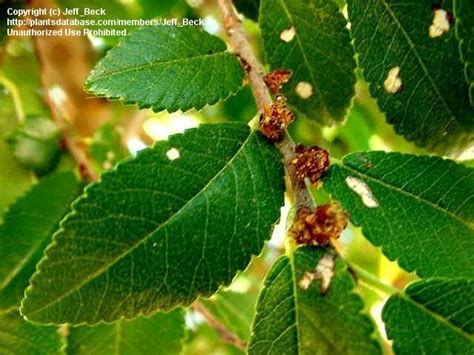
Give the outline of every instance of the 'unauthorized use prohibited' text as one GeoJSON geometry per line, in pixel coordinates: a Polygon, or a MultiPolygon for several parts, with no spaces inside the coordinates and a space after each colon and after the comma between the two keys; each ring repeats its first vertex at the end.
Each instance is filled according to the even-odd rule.
{"type": "Polygon", "coordinates": [[[131,19],[107,18],[107,14],[106,9],[100,8],[32,8],[28,9],[6,8],[7,26],[7,36],[81,36],[90,35],[98,37],[115,36],[125,36],[129,31],[139,27],[150,26],[203,26],[204,19],[177,18],[131,19]]]}

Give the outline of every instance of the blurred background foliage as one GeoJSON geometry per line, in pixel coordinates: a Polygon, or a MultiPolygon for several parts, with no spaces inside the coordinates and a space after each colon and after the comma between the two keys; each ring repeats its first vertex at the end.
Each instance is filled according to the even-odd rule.
{"type": "MultiPolygon", "coordinates": [[[[164,112],[157,113],[88,96],[82,90],[83,80],[94,64],[117,42],[117,38],[90,38],[2,38],[0,88],[0,213],[36,181],[46,174],[63,169],[71,169],[75,164],[64,148],[58,132],[65,129],[86,149],[98,173],[113,167],[117,161],[134,155],[139,150],[169,136],[199,124],[232,121],[248,122],[256,115],[256,107],[249,87],[245,86],[236,95],[221,103],[196,111],[170,113],[164,112]],[[58,112],[52,113],[45,97],[50,99],[58,112]],[[54,128],[59,123],[55,117],[60,116],[63,127],[54,128]]],[[[329,150],[332,158],[339,158],[350,152],[365,150],[400,151],[410,153],[427,153],[395,134],[393,128],[387,124],[375,101],[371,98],[366,84],[359,73],[352,107],[345,121],[340,126],[322,127],[296,111],[297,120],[289,129],[294,140],[309,145],[316,144],[329,150]]],[[[248,338],[254,306],[262,280],[272,262],[281,254],[286,222],[283,218],[272,239],[261,256],[254,259],[248,270],[237,277],[229,289],[223,290],[203,303],[211,313],[244,339],[248,338]]],[[[106,9],[107,18],[126,18],[178,17],[203,18],[205,31],[225,37],[214,0],[129,0],[119,1],[79,0],[36,0],[31,2],[31,6],[101,7],[106,9]]],[[[401,287],[414,278],[383,257],[378,249],[370,245],[363,237],[360,230],[350,226],[337,243],[337,247],[348,260],[381,277],[383,281],[401,287]]],[[[241,352],[223,341],[196,311],[190,310],[187,315],[188,334],[185,346],[185,354],[233,354],[241,352]]],[[[259,27],[254,21],[257,16],[257,0],[236,1],[238,7],[246,16],[244,24],[257,54],[263,60],[259,27]]],[[[378,324],[381,337],[384,333],[380,319],[381,306],[386,299],[361,283],[357,288],[366,301],[366,311],[372,315],[378,324]]],[[[2,8],[9,5],[3,0],[2,8]]]]}

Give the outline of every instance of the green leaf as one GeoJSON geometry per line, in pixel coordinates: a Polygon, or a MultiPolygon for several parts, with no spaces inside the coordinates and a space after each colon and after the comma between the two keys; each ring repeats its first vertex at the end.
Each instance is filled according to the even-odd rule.
{"type": "Polygon", "coordinates": [[[28,171],[22,167],[12,155],[8,145],[5,140],[6,139],[5,135],[15,126],[15,118],[12,114],[13,110],[10,106],[10,102],[0,90],[0,102],[3,102],[0,106],[0,160],[1,164],[0,175],[0,222],[1,224],[3,214],[8,206],[24,193],[32,183],[34,178],[32,172],[28,171]]]}
{"type": "Polygon", "coordinates": [[[140,317],[134,320],[129,321],[122,319],[112,324],[101,324],[94,327],[83,326],[70,328],[67,343],[66,353],[69,355],[117,355],[121,354],[128,355],[146,355],[150,354],[171,355],[180,354],[182,347],[182,340],[185,336],[184,319],[184,312],[181,310],[176,310],[169,313],[158,313],[149,318],[140,317]]]}
{"type": "Polygon", "coordinates": [[[456,37],[458,38],[461,57],[464,64],[465,77],[469,86],[469,94],[471,106],[474,106],[474,2],[471,0],[454,0],[454,11],[455,21],[456,37]]]}
{"type": "Polygon", "coordinates": [[[356,65],[348,31],[345,27],[346,21],[338,7],[333,1],[321,0],[262,0],[259,17],[266,57],[272,69],[284,68],[293,70],[293,76],[291,80],[284,88],[284,93],[288,96],[289,102],[310,118],[325,123],[344,120],[354,92],[354,85],[356,80],[354,72],[356,65]]]}
{"type": "Polygon", "coordinates": [[[21,311],[30,320],[41,322],[96,323],[101,320],[112,321],[124,316],[128,318],[191,303],[199,296],[210,296],[223,284],[228,284],[238,271],[246,267],[252,255],[260,252],[278,218],[283,199],[284,182],[281,159],[275,147],[244,124],[201,125],[157,144],[152,148],[141,151],[136,158],[122,162],[113,170],[102,175],[101,180],[88,187],[84,195],[73,204],[73,212],[67,216],[46,253],[47,257],[38,265],[39,271],[33,278],[21,311]]]}
{"type": "Polygon", "coordinates": [[[124,159],[128,155],[126,149],[122,144],[122,138],[117,128],[111,124],[106,124],[96,130],[90,140],[89,149],[90,158],[94,166],[96,171],[108,170],[115,165],[117,161],[124,159]]]}
{"type": "MultiPolygon", "coordinates": [[[[39,89],[38,69],[30,40],[16,38],[8,43],[8,50],[4,54],[2,70],[0,81],[1,88],[0,93],[0,160],[1,164],[0,175],[0,215],[4,212],[6,207],[12,203],[27,190],[33,181],[33,174],[20,166],[9,150],[5,140],[15,128],[21,119],[16,110],[22,110],[26,115],[33,114],[42,115],[46,113],[39,89]]],[[[12,5],[7,2],[3,4],[8,8],[12,5]]],[[[6,14],[6,9],[1,13],[6,14]]]]}
{"type": "Polygon", "coordinates": [[[58,228],[60,220],[69,209],[70,204],[73,200],[80,193],[81,185],[72,173],[66,172],[53,175],[40,181],[28,192],[11,206],[4,217],[4,222],[0,227],[0,280],[0,309],[8,309],[19,305],[30,277],[34,273],[36,264],[40,260],[53,232],[58,228]]]}
{"type": "Polygon", "coordinates": [[[373,325],[368,317],[360,313],[363,307],[363,302],[360,297],[353,293],[354,282],[343,261],[336,257],[333,275],[326,293],[322,294],[320,290],[320,281],[314,280],[304,287],[303,282],[308,273],[313,274],[324,253],[324,249],[307,247],[297,249],[291,258],[284,256],[277,260],[267,276],[257,306],[257,313],[254,321],[252,337],[248,349],[249,354],[377,354],[381,353],[380,345],[370,336],[374,331],[373,325]]]}
{"type": "MultiPolygon", "coordinates": [[[[124,30],[128,33],[141,27],[139,24],[133,24],[134,20],[141,19],[146,20],[158,17],[171,17],[184,15],[183,13],[186,5],[185,1],[179,0],[168,0],[164,1],[148,0],[138,0],[125,2],[114,0],[110,1],[94,0],[57,0],[56,3],[63,9],[79,8],[80,12],[71,16],[80,20],[84,19],[83,8],[104,9],[105,15],[100,13],[96,14],[90,14],[86,16],[88,20],[100,21],[101,20],[120,20],[129,22],[125,24],[101,25],[100,29],[119,30],[124,30]]],[[[110,35],[104,36],[99,33],[98,36],[109,45],[117,45],[121,37],[118,35],[110,35]]],[[[93,32],[100,28],[97,25],[83,26],[93,32]]]]}
{"type": "Polygon", "coordinates": [[[62,354],[63,342],[58,332],[58,328],[50,326],[39,326],[27,322],[19,315],[17,309],[6,313],[0,313],[0,353],[3,355],[49,355],[62,354]]]}
{"type": "Polygon", "coordinates": [[[32,185],[33,177],[31,173],[21,167],[11,154],[9,149],[5,142],[1,140],[1,134],[0,137],[0,159],[2,168],[0,170],[0,223],[2,220],[1,216],[10,204],[32,185]]]}
{"type": "Polygon", "coordinates": [[[350,219],[353,224],[361,227],[364,234],[374,245],[381,246],[384,254],[391,260],[397,260],[401,267],[409,271],[415,271],[421,277],[439,276],[456,277],[472,277],[474,270],[472,255],[474,248],[474,198],[474,170],[448,160],[436,157],[406,155],[398,153],[371,152],[348,154],[340,165],[332,165],[324,182],[324,188],[350,212],[350,219]]]}
{"type": "Polygon", "coordinates": [[[245,86],[235,95],[226,100],[222,105],[222,111],[221,115],[232,121],[245,122],[245,123],[249,122],[252,118],[256,116],[258,111],[255,102],[252,92],[251,88],[249,86],[245,86]]]}
{"type": "MultiPolygon", "coordinates": [[[[349,18],[360,65],[364,71],[364,76],[370,84],[370,91],[377,100],[380,107],[386,113],[388,123],[393,124],[397,133],[421,146],[441,152],[463,148],[472,140],[474,129],[474,112],[469,103],[467,83],[463,80],[463,65],[460,60],[457,42],[452,29],[440,36],[431,38],[429,29],[432,24],[434,15],[433,6],[440,2],[432,0],[422,0],[409,2],[402,0],[376,0],[372,1],[360,0],[349,0],[349,18]]],[[[449,7],[444,9],[450,11],[449,7]]]]}
{"type": "MultiPolygon", "coordinates": [[[[57,0],[56,2],[62,10],[78,8],[79,12],[75,14],[68,14],[68,17],[83,21],[85,17],[90,21],[101,21],[110,19],[127,21],[138,18],[151,18],[148,16],[142,16],[135,2],[126,4],[115,0],[111,1],[89,0],[57,0]],[[84,16],[83,11],[84,8],[100,9],[104,9],[105,14],[91,14],[84,16]]],[[[99,28],[97,25],[83,26],[82,27],[95,32],[98,29],[121,30],[126,29],[127,33],[130,31],[138,28],[138,26],[126,25],[101,25],[99,28]]],[[[119,44],[120,36],[116,35],[102,36],[99,35],[100,38],[110,45],[114,45],[119,44]]],[[[77,29],[81,29],[81,27],[76,27],[77,29]]]]}
{"type": "Polygon", "coordinates": [[[393,347],[396,354],[472,354],[474,350],[474,324],[472,320],[472,310],[474,303],[474,281],[458,279],[433,279],[425,281],[421,281],[411,285],[406,289],[405,294],[399,294],[391,296],[384,307],[382,316],[386,326],[388,338],[393,340],[393,347]]]}
{"type": "Polygon", "coordinates": [[[150,107],[155,111],[166,110],[170,111],[185,110],[192,108],[200,109],[207,104],[213,104],[237,91],[242,85],[244,72],[237,58],[226,50],[226,45],[222,40],[194,27],[162,26],[152,26],[133,32],[130,36],[123,38],[119,46],[111,49],[92,71],[86,82],[86,88],[89,92],[112,99],[120,99],[129,104],[137,103],[141,109],[150,107]]]}
{"type": "Polygon", "coordinates": [[[6,140],[9,145],[13,155],[22,166],[33,170],[38,174],[43,175],[54,169],[58,162],[60,153],[60,132],[56,124],[50,118],[42,117],[34,117],[28,116],[22,124],[18,126],[15,130],[6,140]]]}

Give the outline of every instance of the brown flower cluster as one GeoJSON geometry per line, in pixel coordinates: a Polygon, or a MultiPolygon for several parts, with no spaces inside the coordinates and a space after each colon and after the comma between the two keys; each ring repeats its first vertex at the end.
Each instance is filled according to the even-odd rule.
{"type": "Polygon", "coordinates": [[[291,163],[293,167],[295,176],[298,182],[303,186],[307,177],[311,183],[315,186],[317,185],[321,177],[327,172],[330,163],[328,151],[317,146],[306,148],[302,145],[297,145],[295,148],[295,156],[291,163]]]}
{"type": "Polygon", "coordinates": [[[283,69],[277,69],[265,75],[264,78],[265,83],[269,89],[271,93],[275,95],[275,94],[279,93],[282,86],[283,85],[289,81],[292,75],[292,71],[291,70],[283,69]]]}
{"type": "Polygon", "coordinates": [[[289,110],[287,106],[287,102],[285,96],[277,95],[273,103],[265,108],[260,117],[260,129],[263,135],[273,142],[279,142],[283,137],[285,133],[285,130],[288,126],[294,119],[294,114],[289,110]]]}
{"type": "Polygon", "coordinates": [[[288,233],[299,245],[325,245],[332,239],[337,239],[347,226],[348,220],[348,215],[337,202],[331,201],[330,203],[319,206],[314,210],[306,207],[300,208],[288,233]]]}

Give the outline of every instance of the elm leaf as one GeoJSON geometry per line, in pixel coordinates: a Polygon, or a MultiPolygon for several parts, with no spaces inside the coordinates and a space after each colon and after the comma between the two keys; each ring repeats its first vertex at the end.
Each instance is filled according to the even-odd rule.
{"type": "Polygon", "coordinates": [[[324,181],[324,188],[350,212],[350,219],[353,224],[361,227],[366,238],[374,245],[382,247],[382,252],[391,260],[397,260],[400,266],[409,271],[415,271],[421,277],[472,277],[474,270],[473,254],[474,244],[474,170],[452,161],[437,157],[408,155],[397,153],[373,152],[362,152],[347,155],[340,165],[333,165],[324,181]]]}
{"type": "Polygon", "coordinates": [[[292,78],[282,91],[287,95],[289,102],[310,118],[322,123],[330,123],[334,121],[343,121],[354,95],[355,73],[356,64],[349,34],[346,28],[347,23],[335,2],[324,0],[261,0],[259,20],[262,31],[263,42],[267,60],[272,69],[284,68],[293,70],[292,78]]]}
{"type": "Polygon", "coordinates": [[[388,338],[393,340],[393,346],[395,354],[472,354],[474,350],[474,324],[473,320],[474,290],[474,281],[462,279],[445,279],[441,278],[422,281],[410,285],[403,294],[392,295],[384,306],[382,317],[386,326],[388,338]]]}
{"type": "Polygon", "coordinates": [[[193,26],[150,26],[131,33],[128,37],[124,37],[118,46],[110,50],[104,58],[94,68],[86,81],[86,90],[98,96],[114,99],[121,99],[127,104],[137,104],[141,108],[151,108],[155,111],[168,110],[168,111],[187,110],[191,108],[199,109],[208,104],[213,104],[236,92],[242,85],[244,72],[237,58],[226,50],[225,42],[193,26]]]}
{"type": "Polygon", "coordinates": [[[355,47],[365,78],[370,84],[370,92],[378,101],[379,106],[386,114],[388,122],[393,125],[397,133],[421,146],[441,153],[450,152],[456,153],[469,145],[472,140],[474,132],[474,110],[469,103],[468,86],[464,79],[464,67],[459,56],[459,51],[454,29],[449,22],[449,15],[452,11],[451,1],[444,1],[439,9],[440,1],[422,0],[408,2],[404,0],[371,0],[349,0],[348,5],[351,30],[355,47]]]}
{"type": "Polygon", "coordinates": [[[0,313],[0,354],[5,355],[56,355],[63,354],[62,349],[64,344],[63,340],[58,332],[58,328],[53,326],[40,326],[26,322],[19,314],[17,309],[4,313],[0,313]]]}
{"type": "Polygon", "coordinates": [[[253,331],[248,350],[250,355],[258,354],[381,354],[380,345],[372,337],[375,328],[369,318],[361,313],[364,305],[362,299],[353,292],[354,282],[345,264],[340,258],[333,256],[333,270],[324,270],[333,272],[326,293],[321,293],[321,281],[315,279],[316,268],[327,255],[322,248],[303,247],[298,249],[291,257],[284,256],[277,260],[267,275],[257,305],[257,312],[254,320],[253,331]]]}
{"type": "Polygon", "coordinates": [[[76,327],[70,327],[67,342],[66,355],[73,355],[145,355],[152,354],[169,355],[180,354],[182,347],[182,340],[185,336],[184,319],[184,312],[181,310],[175,310],[168,313],[158,313],[149,318],[140,317],[130,321],[123,319],[111,324],[100,324],[93,327],[84,326],[76,327]]]}
{"type": "Polygon", "coordinates": [[[73,203],[73,210],[63,221],[35,274],[22,305],[22,313],[29,320],[45,323],[93,324],[102,321],[114,321],[123,316],[130,318],[190,304],[199,296],[210,296],[223,284],[229,284],[237,272],[248,265],[252,256],[260,253],[278,219],[284,191],[283,168],[279,154],[275,147],[245,124],[203,125],[172,137],[167,141],[157,142],[154,147],[141,151],[136,158],[119,163],[114,170],[104,173],[99,181],[87,187],[84,195],[73,203]]]}
{"type": "Polygon", "coordinates": [[[51,236],[58,227],[61,219],[70,208],[70,203],[79,195],[82,185],[75,177],[73,173],[65,172],[55,174],[41,180],[35,185],[22,197],[10,206],[4,217],[4,221],[0,228],[0,281],[0,309],[4,310],[14,307],[18,307],[23,296],[23,292],[28,285],[29,279],[34,272],[37,263],[43,255],[44,249],[49,243],[51,236]]]}

